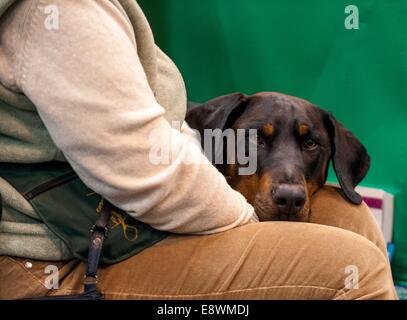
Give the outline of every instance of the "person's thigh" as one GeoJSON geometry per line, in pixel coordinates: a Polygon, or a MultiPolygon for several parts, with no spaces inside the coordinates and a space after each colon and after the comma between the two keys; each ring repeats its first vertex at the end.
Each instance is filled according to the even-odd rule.
{"type": "MultiPolygon", "coordinates": [[[[387,253],[386,244],[381,230],[368,206],[364,203],[357,205],[352,204],[343,197],[339,188],[335,187],[325,186],[316,193],[311,200],[311,223],[327,225],[336,227],[351,231],[361,235],[373,243],[379,248],[383,255],[387,257],[387,253]]],[[[387,260],[388,273],[391,273],[390,263],[387,260]]]]}
{"type": "Polygon", "coordinates": [[[311,218],[310,222],[318,224],[333,226],[351,231],[359,234],[370,240],[372,242],[386,255],[386,247],[383,235],[373,215],[367,205],[364,203],[357,205],[352,204],[342,197],[338,188],[325,186],[314,195],[311,200],[311,218]]]}
{"type": "Polygon", "coordinates": [[[0,256],[0,300],[9,299],[19,299],[43,296],[50,292],[46,283],[53,284],[51,279],[47,282],[47,277],[54,276],[53,272],[58,269],[58,277],[61,282],[69,273],[74,272],[75,267],[80,263],[77,260],[63,261],[58,262],[54,261],[40,261],[27,258],[19,258],[7,256],[0,256]]]}
{"type": "MultiPolygon", "coordinates": [[[[315,224],[284,222],[268,222],[248,225],[218,234],[206,236],[173,236],[131,258],[120,263],[102,268],[99,272],[99,288],[104,292],[107,299],[375,299],[390,299],[395,298],[391,275],[388,271],[386,259],[377,246],[365,238],[354,233],[337,228],[315,224]]],[[[49,294],[75,294],[80,292],[85,266],[81,264],[62,281],[60,288],[49,294]]]]}

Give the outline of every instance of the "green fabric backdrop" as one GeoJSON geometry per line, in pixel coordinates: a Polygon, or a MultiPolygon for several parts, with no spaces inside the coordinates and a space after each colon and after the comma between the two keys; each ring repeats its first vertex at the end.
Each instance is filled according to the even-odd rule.
{"type": "MultiPolygon", "coordinates": [[[[335,0],[209,0],[201,1],[179,0],[138,0],[150,21],[158,44],[176,63],[184,76],[190,100],[203,101],[229,92],[240,91],[248,94],[260,91],[278,91],[305,98],[331,111],[364,142],[372,157],[371,171],[361,185],[383,188],[395,195],[395,222],[394,239],[396,251],[393,267],[396,280],[407,282],[407,120],[407,1],[387,0],[353,0],[349,2],[359,7],[360,30],[347,30],[344,26],[345,15],[344,10],[349,1],[335,0]]],[[[330,180],[336,180],[331,172],[330,180]]]]}

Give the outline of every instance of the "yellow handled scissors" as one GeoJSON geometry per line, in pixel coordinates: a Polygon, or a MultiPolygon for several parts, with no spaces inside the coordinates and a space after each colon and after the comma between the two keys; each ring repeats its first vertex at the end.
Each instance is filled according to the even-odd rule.
{"type": "MultiPolygon", "coordinates": [[[[123,233],[125,237],[128,241],[135,241],[138,237],[138,230],[137,228],[126,223],[125,214],[124,212],[123,214],[113,211],[112,210],[112,214],[111,219],[112,225],[111,229],[113,229],[117,227],[117,226],[121,226],[123,230],[123,233]]],[[[96,210],[97,213],[100,213],[104,205],[104,200],[103,197],[100,201],[96,210]]],[[[96,193],[91,193],[86,196],[90,196],[94,194],[96,193]]]]}

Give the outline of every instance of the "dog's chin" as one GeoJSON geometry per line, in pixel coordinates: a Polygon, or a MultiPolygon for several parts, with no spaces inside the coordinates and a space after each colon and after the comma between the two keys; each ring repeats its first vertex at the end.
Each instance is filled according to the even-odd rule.
{"type": "Polygon", "coordinates": [[[310,212],[308,202],[301,211],[296,214],[291,215],[281,214],[278,212],[278,208],[271,201],[267,201],[257,198],[254,204],[252,204],[258,217],[260,221],[288,221],[305,222],[309,222],[310,218],[310,212]]]}

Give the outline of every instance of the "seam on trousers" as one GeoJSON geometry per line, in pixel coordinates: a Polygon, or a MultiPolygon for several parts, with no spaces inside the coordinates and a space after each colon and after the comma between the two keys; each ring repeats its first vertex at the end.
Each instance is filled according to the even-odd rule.
{"type": "MultiPolygon", "coordinates": [[[[376,291],[372,293],[372,292],[368,294],[365,294],[355,299],[356,300],[368,300],[377,299],[377,294],[382,290],[376,290],[376,291]]],[[[345,298],[347,295],[351,290],[349,290],[339,295],[338,297],[334,298],[334,300],[346,300],[346,298],[345,298]]],[[[393,298],[396,299],[396,298],[397,297],[393,298]]]]}
{"type": "Polygon", "coordinates": [[[4,256],[9,260],[14,264],[15,264],[21,268],[22,269],[23,269],[26,274],[27,274],[37,282],[45,289],[49,290],[45,285],[42,280],[34,275],[34,274],[27,270],[25,266],[19,261],[13,259],[7,256],[4,256]]]}
{"type": "MultiPolygon", "coordinates": [[[[216,296],[227,294],[235,293],[248,292],[259,290],[279,289],[286,288],[302,288],[323,290],[327,291],[342,292],[343,294],[343,289],[335,289],[326,287],[306,285],[281,285],[277,286],[260,287],[241,289],[232,290],[220,292],[205,293],[191,294],[183,294],[179,295],[175,294],[151,294],[116,292],[102,291],[106,295],[112,295],[142,297],[152,297],[156,298],[165,297],[169,298],[194,297],[204,297],[213,295],[216,296]]],[[[81,292],[77,290],[65,289],[59,289],[58,292],[60,294],[62,290],[65,293],[72,294],[76,294],[81,292]]]]}
{"type": "Polygon", "coordinates": [[[233,279],[240,268],[242,264],[242,263],[247,256],[248,251],[249,251],[252,246],[253,241],[255,240],[258,234],[258,233],[263,229],[259,228],[252,237],[244,250],[239,258],[235,266],[232,270],[230,275],[225,280],[220,287],[219,291],[225,290],[225,288],[231,281],[233,279]]]}

